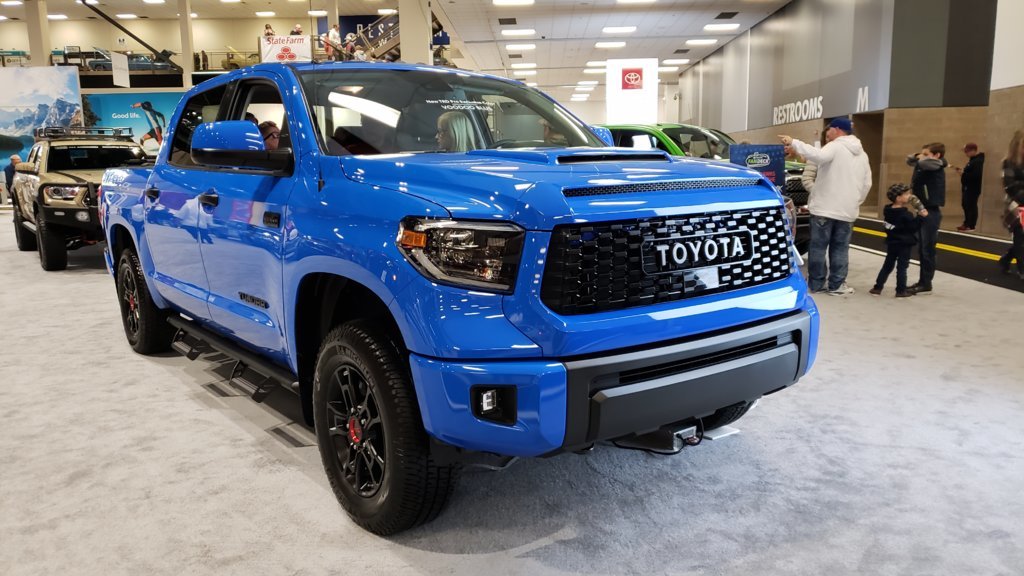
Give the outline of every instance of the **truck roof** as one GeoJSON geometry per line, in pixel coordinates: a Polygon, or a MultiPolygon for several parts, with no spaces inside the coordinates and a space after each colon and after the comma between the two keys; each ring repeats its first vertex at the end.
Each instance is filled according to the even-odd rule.
{"type": "MultiPolygon", "coordinates": [[[[253,65],[251,68],[258,70],[269,70],[281,72],[288,68],[302,72],[327,69],[362,69],[407,71],[412,70],[422,70],[446,73],[451,73],[475,77],[488,78],[519,84],[526,84],[521,81],[500,76],[441,66],[395,62],[390,63],[355,61],[347,61],[345,62],[325,62],[319,63],[309,62],[294,64],[275,63],[265,62],[253,65]]],[[[243,73],[245,69],[231,72],[231,74],[243,73]]]]}

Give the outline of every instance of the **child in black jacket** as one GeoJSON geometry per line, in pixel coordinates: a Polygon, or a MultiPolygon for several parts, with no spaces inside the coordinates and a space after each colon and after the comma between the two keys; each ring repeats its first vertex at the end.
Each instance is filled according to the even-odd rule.
{"type": "Polygon", "coordinates": [[[905,184],[897,183],[888,188],[887,197],[892,203],[884,208],[887,252],[885,261],[876,279],[875,285],[869,292],[875,295],[880,294],[889,275],[896,267],[897,277],[896,298],[913,296],[913,292],[907,290],[907,273],[912,249],[917,243],[917,233],[922,218],[927,216],[927,210],[922,208],[915,213],[910,205],[913,194],[911,188],[905,184]]]}

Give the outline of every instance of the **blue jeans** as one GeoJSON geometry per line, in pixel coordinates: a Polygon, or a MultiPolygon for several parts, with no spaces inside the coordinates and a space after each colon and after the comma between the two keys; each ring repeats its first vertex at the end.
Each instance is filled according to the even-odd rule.
{"type": "Polygon", "coordinates": [[[919,254],[920,268],[919,285],[926,287],[931,287],[936,268],[936,247],[939,229],[942,218],[941,209],[937,207],[928,207],[928,216],[925,217],[920,229],[920,237],[919,254]]]}
{"type": "Polygon", "coordinates": [[[810,222],[810,230],[811,234],[808,259],[808,284],[811,291],[820,291],[827,287],[824,282],[828,279],[827,290],[837,290],[845,281],[848,273],[849,249],[852,233],[852,223],[812,215],[810,222]],[[826,254],[829,262],[826,267],[826,254]]]}

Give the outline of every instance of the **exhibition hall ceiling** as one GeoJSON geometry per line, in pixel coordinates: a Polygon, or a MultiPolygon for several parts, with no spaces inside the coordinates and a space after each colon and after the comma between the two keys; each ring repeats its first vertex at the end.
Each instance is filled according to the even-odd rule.
{"type": "MultiPolygon", "coordinates": [[[[256,12],[274,12],[274,16],[262,16],[267,17],[295,19],[297,23],[308,23],[310,16],[306,14],[310,10],[326,10],[327,0],[245,0],[237,1],[211,0],[191,0],[192,12],[200,18],[232,19],[243,18],[258,18],[256,12]]],[[[179,12],[178,0],[98,0],[96,6],[104,12],[113,17],[117,14],[133,14],[140,18],[163,19],[174,19],[179,12]]],[[[340,15],[376,15],[379,9],[396,9],[398,0],[336,0],[340,15]]],[[[49,14],[63,14],[70,20],[84,20],[97,15],[76,0],[47,0],[47,6],[49,14]]],[[[23,0],[0,0],[0,14],[9,18],[25,18],[25,13],[23,0]]]]}

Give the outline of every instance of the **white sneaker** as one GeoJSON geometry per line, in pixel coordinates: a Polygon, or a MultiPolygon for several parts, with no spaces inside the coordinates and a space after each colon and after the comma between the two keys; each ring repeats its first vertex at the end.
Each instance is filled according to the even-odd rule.
{"type": "Polygon", "coordinates": [[[845,282],[834,290],[828,290],[828,294],[837,296],[855,294],[855,288],[848,286],[845,282]]]}

